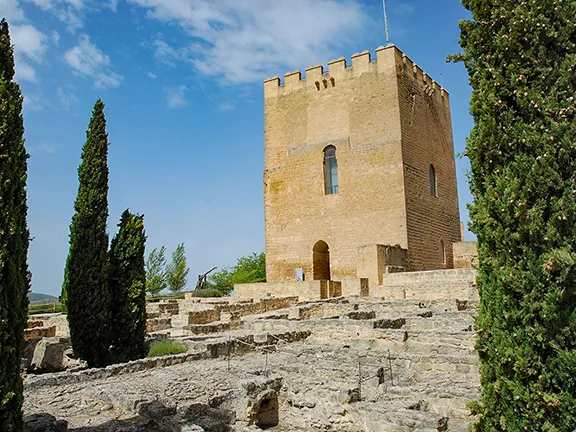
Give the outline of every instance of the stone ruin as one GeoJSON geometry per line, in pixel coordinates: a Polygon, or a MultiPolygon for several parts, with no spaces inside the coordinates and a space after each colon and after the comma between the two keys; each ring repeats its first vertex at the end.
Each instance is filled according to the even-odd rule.
{"type": "MultiPolygon", "coordinates": [[[[148,305],[148,336],[155,339],[170,338],[180,340],[189,347],[185,354],[145,359],[90,370],[76,364],[61,373],[25,374],[25,411],[29,430],[99,432],[110,431],[250,431],[263,430],[286,431],[465,431],[472,418],[466,404],[479,397],[478,357],[474,350],[474,316],[478,303],[477,297],[454,299],[411,299],[388,300],[378,297],[353,296],[301,301],[296,297],[249,299],[199,299],[188,296],[184,300],[155,302],[148,305]]],[[[36,343],[36,347],[59,338],[65,339],[65,327],[55,324],[61,317],[52,315],[33,319],[44,323],[32,329],[56,327],[57,331],[36,343]]],[[[414,274],[408,291],[416,296],[415,279],[424,284],[439,284],[432,271],[429,279],[414,274]]],[[[462,281],[468,288],[474,277],[462,281]]]]}

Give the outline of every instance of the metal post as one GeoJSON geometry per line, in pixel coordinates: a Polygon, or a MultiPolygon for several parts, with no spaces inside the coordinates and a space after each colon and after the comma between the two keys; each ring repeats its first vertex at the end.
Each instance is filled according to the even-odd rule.
{"type": "Polygon", "coordinates": [[[362,382],[361,365],[361,361],[359,358],[358,363],[358,379],[359,397],[359,401],[363,400],[362,399],[362,382]]]}
{"type": "Polygon", "coordinates": [[[228,336],[228,350],[227,367],[228,371],[230,371],[230,368],[231,352],[232,347],[231,342],[231,338],[232,337],[228,336]]]}
{"type": "Polygon", "coordinates": [[[386,0],[383,0],[384,19],[385,21],[385,29],[386,43],[388,46],[389,42],[389,27],[387,14],[386,5],[386,0]]]}
{"type": "Polygon", "coordinates": [[[388,350],[388,354],[389,368],[390,372],[391,386],[394,386],[393,381],[392,364],[390,354],[390,350],[388,350]]]}

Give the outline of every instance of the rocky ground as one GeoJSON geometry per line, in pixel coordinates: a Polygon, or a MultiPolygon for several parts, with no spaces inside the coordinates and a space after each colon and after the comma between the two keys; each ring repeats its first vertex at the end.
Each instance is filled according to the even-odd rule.
{"type": "MultiPolygon", "coordinates": [[[[478,360],[473,348],[473,323],[474,305],[451,302],[384,302],[377,299],[351,298],[302,304],[291,308],[243,318],[242,328],[232,331],[186,339],[194,356],[190,355],[181,364],[151,363],[108,375],[95,371],[27,376],[25,380],[25,415],[49,414],[69,422],[69,431],[126,431],[242,431],[267,429],[272,431],[465,431],[471,419],[465,404],[478,397],[478,360]],[[211,358],[205,358],[204,352],[211,352],[211,358]],[[225,346],[233,347],[229,356],[225,346]],[[81,382],[74,374],[83,376],[81,382]]],[[[43,425],[44,430],[61,430],[57,424],[43,425]]]]}

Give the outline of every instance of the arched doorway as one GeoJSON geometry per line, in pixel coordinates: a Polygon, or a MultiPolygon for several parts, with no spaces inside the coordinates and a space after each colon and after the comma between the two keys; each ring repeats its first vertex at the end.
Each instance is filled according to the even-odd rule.
{"type": "Polygon", "coordinates": [[[329,248],[326,242],[320,240],[314,245],[313,250],[313,280],[330,280],[330,263],[329,248]]]}
{"type": "Polygon", "coordinates": [[[277,397],[274,395],[270,397],[261,401],[258,407],[258,410],[256,415],[255,424],[260,430],[264,430],[272,428],[279,424],[279,406],[277,397]]]}

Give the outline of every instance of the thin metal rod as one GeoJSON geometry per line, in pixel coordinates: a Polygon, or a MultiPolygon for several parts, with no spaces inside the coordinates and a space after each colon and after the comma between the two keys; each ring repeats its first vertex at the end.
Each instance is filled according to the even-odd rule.
{"type": "Polygon", "coordinates": [[[360,402],[362,399],[362,381],[361,366],[361,362],[359,358],[358,363],[358,379],[359,397],[360,402]]]}
{"type": "Polygon", "coordinates": [[[384,19],[385,21],[385,31],[386,43],[388,46],[390,38],[389,37],[389,26],[387,12],[386,4],[386,0],[383,0],[384,19]]]}
{"type": "Polygon", "coordinates": [[[228,336],[228,351],[227,368],[229,372],[230,370],[230,366],[231,354],[232,346],[231,342],[231,338],[232,337],[228,336]]]}
{"type": "Polygon", "coordinates": [[[390,354],[390,350],[388,350],[388,354],[389,368],[390,372],[391,386],[395,385],[394,384],[393,381],[392,364],[390,354]]]}

